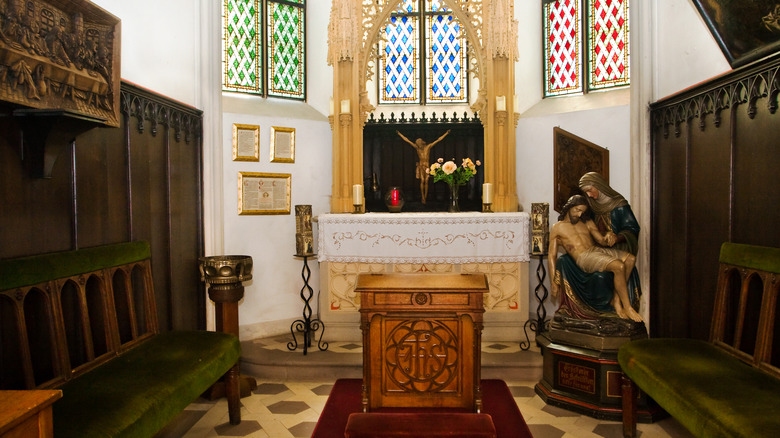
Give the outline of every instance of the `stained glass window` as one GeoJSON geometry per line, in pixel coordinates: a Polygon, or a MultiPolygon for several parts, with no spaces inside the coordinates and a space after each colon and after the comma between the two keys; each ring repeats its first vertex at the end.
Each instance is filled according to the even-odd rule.
{"type": "MultiPolygon", "coordinates": [[[[272,96],[283,96],[299,98],[304,98],[305,73],[304,40],[304,32],[305,26],[303,8],[275,1],[268,1],[267,9],[268,37],[268,94],[272,96]]],[[[302,4],[304,0],[299,0],[295,3],[302,4]]]]}
{"type": "Polygon", "coordinates": [[[544,96],[548,97],[579,93],[629,85],[628,14],[629,0],[544,0],[542,4],[544,49],[544,96]]]}
{"type": "Polygon", "coordinates": [[[305,100],[305,0],[223,0],[223,43],[223,90],[305,100]]]}
{"type": "Polygon", "coordinates": [[[625,85],[629,84],[629,75],[628,64],[629,60],[628,43],[628,0],[589,0],[589,60],[588,65],[590,89],[598,89],[625,85]]]}
{"type": "Polygon", "coordinates": [[[581,92],[582,88],[581,75],[582,68],[581,53],[581,17],[578,0],[558,0],[543,4],[544,23],[545,84],[545,96],[551,96],[581,92]]]}
{"type": "Polygon", "coordinates": [[[468,103],[468,82],[466,50],[466,39],[461,27],[441,0],[406,0],[401,2],[383,31],[383,38],[379,44],[378,78],[379,90],[379,104],[393,103],[468,103]]]}

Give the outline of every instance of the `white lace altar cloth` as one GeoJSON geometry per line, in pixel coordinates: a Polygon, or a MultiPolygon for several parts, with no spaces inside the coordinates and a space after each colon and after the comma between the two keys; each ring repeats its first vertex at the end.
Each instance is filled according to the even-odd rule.
{"type": "Polygon", "coordinates": [[[345,263],[449,263],[453,264],[529,262],[529,214],[521,212],[513,213],[465,213],[378,213],[356,214],[323,214],[318,217],[319,237],[318,260],[345,263]]]}

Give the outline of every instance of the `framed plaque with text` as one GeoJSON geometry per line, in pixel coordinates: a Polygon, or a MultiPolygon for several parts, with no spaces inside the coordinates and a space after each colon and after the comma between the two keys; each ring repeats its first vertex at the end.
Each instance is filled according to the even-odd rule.
{"type": "Polygon", "coordinates": [[[238,215],[263,214],[290,214],[291,208],[291,174],[244,172],[238,172],[238,215]]]}

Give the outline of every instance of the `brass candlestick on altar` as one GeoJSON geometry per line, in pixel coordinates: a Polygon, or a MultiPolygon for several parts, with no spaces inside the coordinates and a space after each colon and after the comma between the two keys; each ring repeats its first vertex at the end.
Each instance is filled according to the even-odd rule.
{"type": "MultiPolygon", "coordinates": [[[[253,262],[251,256],[241,255],[199,257],[199,267],[201,275],[201,280],[209,285],[209,297],[216,305],[216,324],[217,330],[237,336],[239,331],[238,314],[238,302],[244,297],[244,287],[242,282],[252,279],[253,262]]],[[[239,376],[241,397],[248,397],[257,386],[256,380],[248,376],[239,376]]],[[[221,381],[211,387],[208,394],[211,399],[221,398],[231,389],[226,387],[225,382],[221,381]]],[[[239,373],[237,363],[234,370],[228,371],[239,373]]]]}

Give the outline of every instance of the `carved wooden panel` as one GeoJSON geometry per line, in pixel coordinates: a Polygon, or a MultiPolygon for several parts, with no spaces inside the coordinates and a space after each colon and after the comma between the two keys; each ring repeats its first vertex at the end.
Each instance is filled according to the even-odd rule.
{"type": "Polygon", "coordinates": [[[38,109],[61,109],[91,117],[111,126],[119,126],[120,64],[120,20],[87,0],[8,0],[0,15],[3,25],[0,31],[0,100],[38,109]]]}
{"type": "Polygon", "coordinates": [[[363,411],[389,407],[427,407],[466,408],[477,412],[481,411],[480,380],[480,362],[483,304],[483,296],[489,291],[485,275],[433,274],[359,275],[356,291],[361,297],[361,326],[363,334],[363,362],[364,378],[363,411]]]}
{"type": "Polygon", "coordinates": [[[554,210],[560,213],[567,199],[575,194],[581,194],[579,187],[579,179],[587,172],[594,171],[600,173],[609,183],[609,154],[608,150],[555,126],[553,130],[554,142],[554,210]]]}

